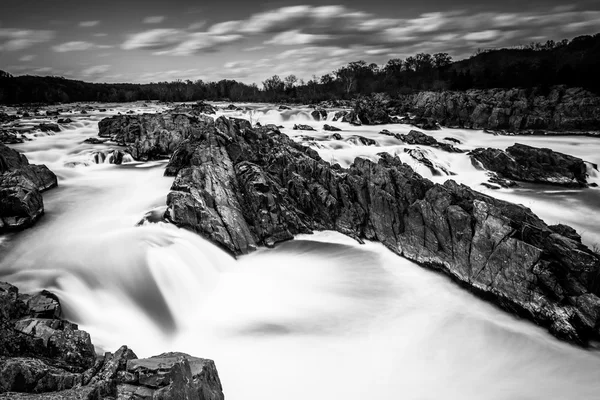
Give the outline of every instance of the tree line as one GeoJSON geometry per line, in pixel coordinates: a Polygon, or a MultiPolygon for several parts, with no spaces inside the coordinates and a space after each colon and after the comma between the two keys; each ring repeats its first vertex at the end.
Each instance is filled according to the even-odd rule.
{"type": "Polygon", "coordinates": [[[119,102],[158,100],[170,102],[208,100],[221,100],[237,102],[293,102],[312,103],[325,100],[346,99],[374,93],[386,93],[392,96],[426,90],[440,91],[497,88],[513,88],[548,87],[560,84],[580,87],[600,93],[600,34],[556,42],[534,43],[514,48],[478,50],[471,58],[454,62],[447,53],[426,54],[421,53],[402,59],[394,58],[381,66],[361,60],[352,62],[320,77],[314,76],[305,81],[293,75],[282,77],[275,75],[265,80],[261,86],[230,80],[221,80],[217,82],[182,80],[144,84],[128,84],[90,83],[57,77],[20,76],[14,77],[0,70],[0,104],[76,102],[84,101],[119,102]]]}

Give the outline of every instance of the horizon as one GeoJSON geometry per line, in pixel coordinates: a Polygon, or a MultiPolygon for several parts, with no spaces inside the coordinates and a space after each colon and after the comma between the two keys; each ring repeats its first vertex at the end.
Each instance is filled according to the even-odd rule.
{"type": "Polygon", "coordinates": [[[292,74],[305,80],[328,73],[352,61],[362,60],[380,65],[393,58],[404,58],[417,53],[447,52],[455,61],[470,57],[477,49],[504,48],[551,40],[571,39],[577,36],[596,33],[596,21],[600,19],[600,4],[590,1],[533,3],[526,7],[514,1],[485,6],[469,0],[451,4],[430,1],[406,2],[401,7],[376,0],[366,7],[353,0],[339,1],[332,5],[306,1],[301,4],[285,1],[263,3],[260,7],[233,1],[196,7],[191,1],[179,0],[168,4],[157,1],[141,2],[136,0],[119,7],[124,12],[115,14],[116,1],[108,0],[100,5],[92,3],[84,10],[71,0],[63,1],[60,7],[50,4],[38,4],[35,15],[29,12],[34,1],[10,1],[7,13],[0,20],[0,52],[3,62],[0,68],[13,75],[46,75],[97,83],[144,83],[181,80],[215,81],[227,79],[259,84],[272,75],[286,76],[292,74]]]}

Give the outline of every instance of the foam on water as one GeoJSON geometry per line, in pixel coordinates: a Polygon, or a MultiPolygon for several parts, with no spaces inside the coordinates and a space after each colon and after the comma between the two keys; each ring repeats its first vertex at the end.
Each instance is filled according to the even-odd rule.
{"type": "MultiPolygon", "coordinates": [[[[161,213],[172,179],[163,177],[165,162],[133,163],[124,165],[72,163],[114,146],[85,144],[82,140],[97,134],[97,121],[108,113],[93,113],[81,116],[61,132],[16,146],[34,163],[45,163],[60,176],[59,188],[44,193],[46,214],[33,229],[0,237],[0,278],[15,283],[27,291],[49,288],[59,294],[67,315],[89,332],[99,351],[112,351],[126,343],[141,357],[174,350],[215,359],[228,399],[410,399],[504,400],[521,399],[598,399],[600,356],[559,342],[537,326],[515,318],[474,297],[444,277],[421,268],[374,243],[360,244],[335,232],[301,236],[274,249],[262,249],[236,260],[195,234],[164,223],[136,225],[148,210],[161,213]]],[[[310,109],[278,111],[263,105],[245,105],[255,111],[219,112],[227,115],[250,118],[260,113],[261,123],[279,123],[290,136],[313,145],[325,160],[348,166],[357,155],[376,160],[382,150],[396,154],[422,174],[441,183],[450,177],[436,175],[405,152],[405,148],[421,148],[431,160],[456,174],[452,178],[478,188],[486,173],[474,167],[466,154],[452,154],[421,146],[406,146],[394,138],[377,134],[383,128],[407,134],[409,126],[355,127],[333,121],[308,121],[318,132],[292,131],[293,124],[309,116],[310,109]],[[332,140],[322,128],[325,122],[341,127],[343,139],[358,135],[376,140],[377,146],[364,146],[357,142],[332,140]]],[[[598,235],[596,189],[570,190],[532,185],[516,190],[487,191],[493,195],[527,204],[535,211],[569,223],[588,224],[587,238],[598,235]]],[[[464,149],[486,146],[507,147],[514,142],[541,143],[538,138],[497,137],[474,131],[444,130],[432,133],[439,141],[450,135],[461,140],[464,149]]],[[[580,139],[552,138],[543,145],[598,163],[599,143],[582,137],[585,147],[574,144],[580,139]]],[[[128,111],[129,107],[114,107],[111,114],[128,111]]]]}

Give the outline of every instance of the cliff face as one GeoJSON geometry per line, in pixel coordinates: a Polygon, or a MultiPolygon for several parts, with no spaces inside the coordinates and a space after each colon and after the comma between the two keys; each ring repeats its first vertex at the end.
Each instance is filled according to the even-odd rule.
{"type": "Polygon", "coordinates": [[[176,178],[168,196],[166,218],[178,225],[194,231],[235,254],[245,254],[262,245],[269,246],[288,239],[299,233],[325,229],[336,230],[352,237],[379,241],[395,252],[426,267],[442,271],[473,291],[510,311],[524,316],[546,327],[558,337],[583,344],[589,339],[600,339],[600,259],[580,242],[579,237],[566,227],[549,227],[526,207],[498,200],[451,181],[443,185],[435,184],[419,175],[397,158],[382,153],[378,163],[358,158],[348,170],[323,161],[314,150],[295,143],[273,125],[253,129],[248,121],[221,117],[213,122],[205,120],[175,150],[165,172],[176,178]]]}
{"type": "Polygon", "coordinates": [[[516,89],[508,89],[470,90],[463,92],[448,91],[444,92],[424,92],[400,97],[397,111],[414,113],[418,118],[433,118],[445,127],[458,128],[504,130],[517,133],[541,130],[545,131],[576,132],[587,131],[597,133],[600,129],[600,97],[582,89],[556,86],[547,93],[542,93],[538,90],[516,89]]]}

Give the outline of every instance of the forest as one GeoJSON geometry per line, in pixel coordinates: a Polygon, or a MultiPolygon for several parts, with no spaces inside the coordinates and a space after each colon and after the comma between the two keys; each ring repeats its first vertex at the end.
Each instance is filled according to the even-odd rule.
{"type": "Polygon", "coordinates": [[[17,77],[0,70],[0,104],[59,103],[88,101],[109,102],[122,102],[155,100],[170,101],[222,100],[236,102],[288,102],[309,104],[326,100],[347,99],[374,93],[386,93],[393,96],[427,90],[437,91],[500,88],[549,88],[555,85],[564,85],[583,88],[600,94],[600,33],[593,35],[580,36],[570,40],[550,41],[511,48],[477,50],[470,58],[455,61],[446,53],[429,54],[421,53],[403,59],[391,59],[384,65],[370,64],[362,60],[351,62],[326,75],[313,77],[306,81],[291,75],[285,77],[273,76],[265,80],[261,85],[244,83],[233,80],[221,80],[217,82],[183,80],[142,84],[120,83],[91,83],[52,76],[43,77],[26,75],[17,77]]]}

